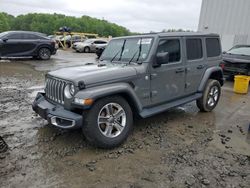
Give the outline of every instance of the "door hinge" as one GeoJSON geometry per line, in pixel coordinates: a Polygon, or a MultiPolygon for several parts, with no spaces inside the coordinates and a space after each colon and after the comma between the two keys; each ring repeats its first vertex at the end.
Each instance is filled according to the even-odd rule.
{"type": "Polygon", "coordinates": [[[153,80],[156,76],[157,78],[157,73],[153,73],[151,74],[150,75],[150,80],[153,80]]]}
{"type": "Polygon", "coordinates": [[[188,81],[188,83],[185,83],[185,88],[187,88],[191,85],[188,81]]]}
{"type": "Polygon", "coordinates": [[[157,96],[158,92],[155,90],[153,91],[151,91],[150,94],[151,98],[152,98],[156,96],[157,96]]]}

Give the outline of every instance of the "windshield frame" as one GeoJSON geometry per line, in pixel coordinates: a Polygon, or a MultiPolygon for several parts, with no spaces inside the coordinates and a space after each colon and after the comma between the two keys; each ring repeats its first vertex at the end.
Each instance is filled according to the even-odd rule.
{"type": "MultiPolygon", "coordinates": [[[[142,63],[147,62],[147,60],[151,52],[153,44],[154,44],[155,37],[151,36],[135,36],[133,37],[116,38],[115,38],[110,41],[108,45],[112,44],[112,41],[119,40],[123,41],[124,42],[125,40],[125,44],[126,46],[126,41],[130,40],[134,40],[134,39],[136,40],[151,39],[151,42],[147,52],[147,54],[145,58],[139,58],[139,60],[137,61],[131,61],[134,62],[138,62],[142,63]]],[[[132,56],[126,59],[120,58],[122,59],[118,58],[119,59],[115,58],[112,62],[119,62],[126,63],[130,63],[130,61],[132,57],[132,56]]],[[[103,56],[104,52],[100,58],[101,61],[111,61],[112,59],[112,57],[107,58],[103,58],[103,56]]],[[[138,51],[139,49],[139,47],[140,43],[138,46],[138,51]]],[[[134,59],[138,59],[136,57],[136,55],[134,59]]],[[[106,50],[108,46],[104,49],[106,50]]],[[[112,54],[115,55],[115,54],[116,53],[112,54]]],[[[133,55],[133,54],[134,53],[130,54],[133,55]]]]}

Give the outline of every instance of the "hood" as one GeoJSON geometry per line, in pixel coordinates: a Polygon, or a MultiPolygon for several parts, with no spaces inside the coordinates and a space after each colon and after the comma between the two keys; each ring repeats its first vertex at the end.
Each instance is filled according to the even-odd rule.
{"type": "Polygon", "coordinates": [[[70,81],[77,85],[79,81],[84,81],[85,85],[87,86],[93,84],[98,84],[104,82],[112,81],[116,81],[129,78],[137,75],[137,72],[135,68],[131,66],[127,66],[123,64],[114,64],[108,63],[107,65],[101,66],[96,65],[98,64],[90,65],[86,65],[82,66],[65,68],[50,72],[47,74],[50,76],[56,77],[61,79],[70,81]]]}
{"type": "Polygon", "coordinates": [[[222,55],[224,61],[234,63],[250,63],[250,56],[245,55],[241,55],[231,54],[225,53],[224,55],[223,53],[223,57],[222,55]]]}

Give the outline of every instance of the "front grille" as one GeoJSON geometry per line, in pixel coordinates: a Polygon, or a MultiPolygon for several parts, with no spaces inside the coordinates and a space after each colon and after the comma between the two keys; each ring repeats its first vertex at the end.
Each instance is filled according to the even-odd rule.
{"type": "Polygon", "coordinates": [[[51,78],[47,78],[46,81],[46,85],[45,89],[46,97],[51,100],[58,103],[63,104],[64,104],[64,89],[67,83],[68,82],[59,79],[51,78]]]}

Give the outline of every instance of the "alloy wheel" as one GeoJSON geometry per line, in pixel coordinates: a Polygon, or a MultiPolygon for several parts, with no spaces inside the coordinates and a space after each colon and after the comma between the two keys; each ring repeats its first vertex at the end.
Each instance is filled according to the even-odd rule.
{"type": "Polygon", "coordinates": [[[213,106],[217,103],[219,96],[219,90],[217,86],[214,86],[210,88],[208,95],[207,105],[211,107],[213,106]]]}
{"type": "Polygon", "coordinates": [[[105,136],[109,138],[113,138],[119,136],[122,132],[123,131],[125,126],[126,126],[126,115],[125,111],[122,107],[122,106],[117,103],[107,103],[100,111],[98,117],[98,126],[101,133],[105,136]]]}

